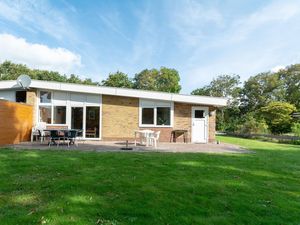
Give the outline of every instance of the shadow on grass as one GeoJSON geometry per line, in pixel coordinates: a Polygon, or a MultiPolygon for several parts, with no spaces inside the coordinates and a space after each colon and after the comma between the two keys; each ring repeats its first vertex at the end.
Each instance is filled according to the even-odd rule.
{"type": "Polygon", "coordinates": [[[292,224],[299,221],[300,199],[300,186],[299,182],[300,174],[300,152],[291,147],[287,150],[271,150],[253,146],[251,150],[255,150],[258,154],[232,154],[216,155],[208,154],[138,153],[103,153],[72,151],[24,151],[0,150],[0,216],[1,224],[35,224],[40,223],[51,224],[217,224],[292,224]]]}

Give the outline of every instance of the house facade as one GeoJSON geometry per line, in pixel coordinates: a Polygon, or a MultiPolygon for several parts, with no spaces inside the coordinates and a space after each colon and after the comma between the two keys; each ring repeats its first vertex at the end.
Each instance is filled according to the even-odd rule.
{"type": "MultiPolygon", "coordinates": [[[[197,96],[148,91],[109,87],[81,85],[75,84],[44,81],[32,80],[30,87],[26,90],[22,89],[15,81],[0,81],[0,99],[3,99],[14,102],[23,102],[32,106],[34,111],[33,116],[34,125],[40,122],[46,122],[49,128],[59,128],[66,127],[70,129],[79,129],[83,131],[82,134],[83,138],[94,140],[132,140],[134,137],[134,131],[144,129],[149,129],[157,131],[161,131],[160,141],[166,142],[170,141],[172,131],[177,130],[186,130],[188,135],[188,142],[202,143],[213,142],[215,138],[216,108],[226,106],[227,102],[226,98],[219,98],[203,96],[197,96]]],[[[183,141],[183,137],[179,137],[176,141],[183,141]]]]}

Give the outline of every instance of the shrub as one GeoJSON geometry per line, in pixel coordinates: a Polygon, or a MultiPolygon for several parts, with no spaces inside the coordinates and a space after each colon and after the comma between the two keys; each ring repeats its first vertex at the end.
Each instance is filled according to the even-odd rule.
{"type": "Polygon", "coordinates": [[[267,134],[268,132],[268,126],[264,120],[259,120],[255,118],[251,115],[247,115],[245,118],[245,122],[244,123],[239,125],[237,129],[237,132],[241,134],[267,134]]]}
{"type": "Polygon", "coordinates": [[[291,114],[296,111],[296,107],[293,105],[289,103],[285,102],[271,102],[266,106],[261,108],[260,111],[262,115],[269,127],[271,132],[274,134],[287,133],[291,131],[292,120],[291,114]]]}
{"type": "Polygon", "coordinates": [[[293,132],[295,136],[299,136],[300,138],[300,123],[294,123],[292,127],[292,132],[293,132]]]}

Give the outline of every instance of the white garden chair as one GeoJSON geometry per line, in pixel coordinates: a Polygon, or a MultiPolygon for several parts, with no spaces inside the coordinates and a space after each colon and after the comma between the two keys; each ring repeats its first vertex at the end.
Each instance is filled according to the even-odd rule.
{"type": "Polygon", "coordinates": [[[149,139],[150,145],[154,146],[154,148],[157,148],[157,143],[158,145],[160,135],[160,131],[156,131],[158,132],[155,132],[149,136],[149,139]]]}

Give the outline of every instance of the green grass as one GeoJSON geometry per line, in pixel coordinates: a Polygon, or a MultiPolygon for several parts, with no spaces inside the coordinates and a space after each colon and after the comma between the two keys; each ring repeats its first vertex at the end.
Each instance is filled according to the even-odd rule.
{"type": "Polygon", "coordinates": [[[146,153],[103,153],[72,151],[19,151],[8,149],[0,149],[0,224],[19,224],[23,225],[32,224],[153,224],[276,224],[300,224],[300,147],[296,146],[262,142],[237,138],[219,137],[220,141],[238,144],[254,151],[254,154],[202,154],[146,153]]]}

